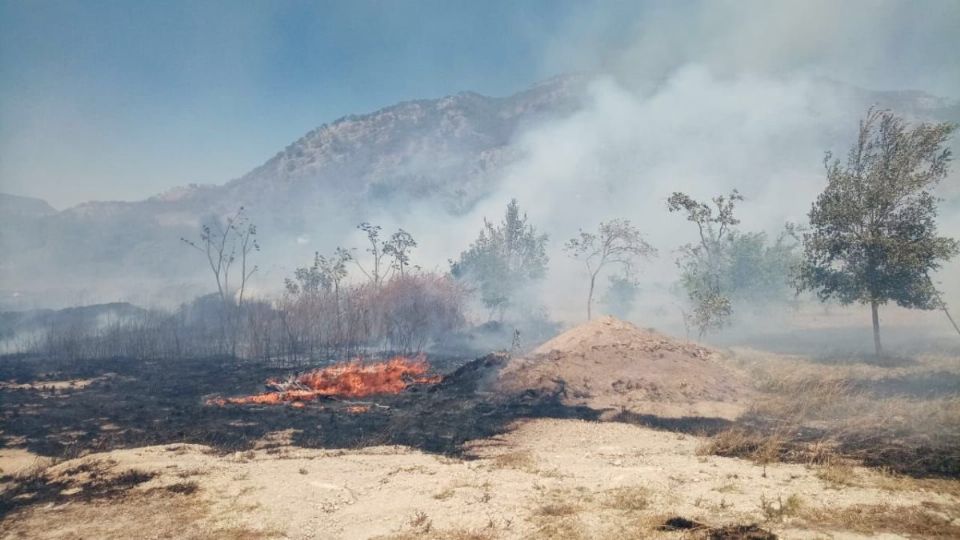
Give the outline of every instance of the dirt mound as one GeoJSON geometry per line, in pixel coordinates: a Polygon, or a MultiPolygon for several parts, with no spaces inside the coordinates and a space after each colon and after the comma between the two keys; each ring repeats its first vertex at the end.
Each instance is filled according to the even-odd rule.
{"type": "Polygon", "coordinates": [[[537,391],[556,391],[562,394],[566,404],[638,414],[650,414],[662,416],[703,416],[733,418],[741,412],[749,391],[741,375],[719,363],[717,353],[699,345],[677,340],[651,330],[646,330],[612,317],[604,317],[571,329],[543,344],[527,356],[511,360],[501,371],[497,383],[499,389],[510,392],[537,391]]]}

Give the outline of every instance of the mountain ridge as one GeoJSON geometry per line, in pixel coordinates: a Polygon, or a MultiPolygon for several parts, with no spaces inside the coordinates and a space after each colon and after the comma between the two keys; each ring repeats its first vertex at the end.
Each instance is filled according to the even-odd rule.
{"type": "MultiPolygon", "coordinates": [[[[169,289],[180,287],[179,282],[203,279],[195,260],[184,254],[179,237],[194,237],[201,223],[244,206],[270,242],[263,242],[271,258],[296,249],[298,237],[312,237],[312,244],[324,250],[354,231],[355,224],[389,214],[401,216],[415,205],[425,205],[451,217],[465,214],[498,187],[507,169],[523,157],[516,139],[533,127],[574,114],[589,102],[592,75],[576,74],[555,77],[511,95],[494,98],[469,91],[439,98],[402,101],[366,114],[346,115],[312,129],[244,175],[219,184],[184,184],[139,201],[91,201],[58,211],[39,199],[0,197],[0,205],[14,206],[0,214],[0,249],[17,255],[0,261],[0,309],[11,293],[28,294],[44,291],[85,291],[101,301],[121,298],[144,304],[151,299],[131,298],[124,290],[169,289]]],[[[925,117],[960,121],[960,105],[926,93],[905,91],[875,92],[844,86],[858,106],[878,103],[925,117]]]]}

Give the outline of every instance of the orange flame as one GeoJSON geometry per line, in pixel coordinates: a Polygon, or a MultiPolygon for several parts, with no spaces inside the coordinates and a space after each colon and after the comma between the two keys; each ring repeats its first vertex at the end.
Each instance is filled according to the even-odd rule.
{"type": "MultiPolygon", "coordinates": [[[[341,363],[302,374],[294,379],[295,385],[302,388],[271,392],[241,397],[209,399],[206,403],[214,405],[239,404],[277,404],[288,403],[295,407],[302,407],[304,402],[330,396],[357,398],[378,394],[394,394],[402,392],[411,384],[430,384],[440,382],[441,376],[429,374],[429,365],[422,355],[414,359],[398,356],[384,362],[365,364],[358,360],[341,363]]],[[[351,407],[348,412],[364,412],[369,408],[351,407]]],[[[276,380],[268,383],[277,384],[276,380]]]]}

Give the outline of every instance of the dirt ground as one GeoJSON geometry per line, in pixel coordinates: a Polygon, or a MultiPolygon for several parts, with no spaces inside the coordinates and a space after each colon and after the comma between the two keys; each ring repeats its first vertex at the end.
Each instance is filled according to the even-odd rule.
{"type": "Polygon", "coordinates": [[[669,532],[657,530],[669,517],[681,517],[709,526],[753,524],[786,538],[926,537],[950,537],[960,533],[960,487],[953,481],[910,482],[856,466],[845,472],[841,482],[830,468],[787,464],[758,465],[745,460],[701,455],[698,451],[706,439],[618,423],[539,419],[523,421],[505,435],[469,444],[469,458],[455,459],[395,446],[380,446],[348,451],[306,449],[289,446],[292,433],[276,433],[258,442],[256,450],[220,456],[205,446],[181,444],[112,451],[60,463],[46,472],[53,478],[79,478],[98,466],[108,475],[135,469],[148,479],[117,496],[84,500],[67,496],[57,501],[34,505],[13,514],[0,527],[4,538],[376,538],[606,538],[689,537],[690,531],[669,532]],[[907,519],[865,525],[850,516],[874,512],[919,516],[920,524],[907,519]]]}
{"type": "Polygon", "coordinates": [[[0,367],[0,538],[423,538],[473,540],[504,538],[616,539],[645,538],[960,538],[960,352],[931,349],[879,364],[857,356],[806,357],[743,347],[708,349],[603,318],[565,333],[525,358],[492,355],[478,359],[434,359],[434,370],[447,374],[442,382],[375,399],[377,406],[355,415],[346,401],[320,400],[302,406],[209,406],[207,398],[261,392],[265,380],[305,368],[223,359],[174,359],[149,362],[115,359],[69,362],[37,357],[5,357],[0,367]]]}
{"type": "Polygon", "coordinates": [[[645,414],[668,418],[693,417],[712,417],[732,420],[744,411],[753,394],[744,374],[721,363],[719,353],[706,347],[669,337],[651,329],[642,329],[628,322],[605,316],[575,327],[553,338],[523,357],[513,359],[503,368],[495,385],[498,391],[515,392],[534,389],[560,393],[564,404],[628,414],[645,414]]]}

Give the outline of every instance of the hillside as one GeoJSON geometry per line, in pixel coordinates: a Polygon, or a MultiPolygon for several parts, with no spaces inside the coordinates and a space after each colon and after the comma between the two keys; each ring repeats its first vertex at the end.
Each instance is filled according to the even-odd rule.
{"type": "MultiPolygon", "coordinates": [[[[509,167],[524,157],[519,137],[550,119],[570,117],[591,99],[585,76],[560,76],[508,97],[490,97],[468,92],[436,99],[403,102],[368,114],[347,116],[311,131],[247,174],[222,185],[186,185],[137,202],[93,201],[58,212],[37,199],[8,196],[0,197],[0,250],[13,255],[0,262],[0,310],[64,306],[82,297],[84,303],[126,300],[141,304],[182,299],[206,290],[196,286],[204,277],[202,266],[184,250],[178,239],[195,235],[200,223],[215,215],[223,215],[244,205],[259,228],[263,247],[261,277],[278,283],[290,272],[290,256],[304,258],[315,250],[331,250],[360,222],[390,216],[401,223],[413,204],[434,208],[438,216],[463,215],[499,187],[509,167]]],[[[899,109],[918,117],[951,119],[957,115],[957,105],[919,92],[874,92],[845,87],[853,111],[874,103],[899,109]]],[[[836,128],[827,125],[817,138],[830,148],[836,128]]]]}

